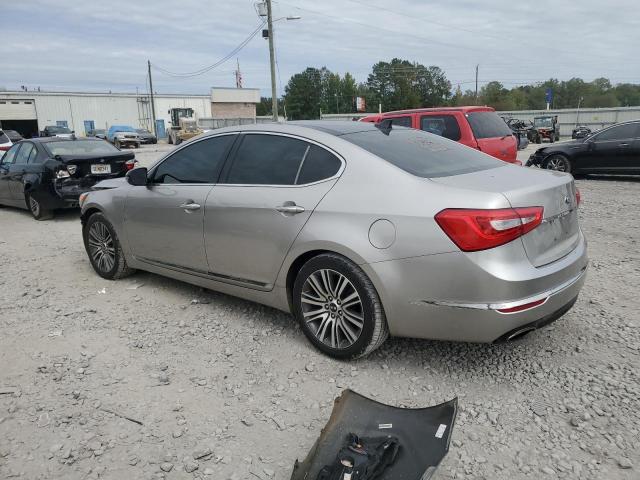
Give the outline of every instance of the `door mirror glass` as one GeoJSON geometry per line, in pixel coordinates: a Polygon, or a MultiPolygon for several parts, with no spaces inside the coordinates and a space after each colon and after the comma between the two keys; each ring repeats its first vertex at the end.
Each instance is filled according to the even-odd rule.
{"type": "Polygon", "coordinates": [[[146,186],[148,182],[147,178],[147,168],[143,167],[138,167],[140,168],[135,168],[129,171],[126,176],[128,183],[134,186],[146,186]]]}

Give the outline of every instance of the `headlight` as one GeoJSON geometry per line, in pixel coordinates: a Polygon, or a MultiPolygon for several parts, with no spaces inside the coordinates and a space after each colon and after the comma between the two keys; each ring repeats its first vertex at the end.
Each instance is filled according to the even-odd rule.
{"type": "Polygon", "coordinates": [[[70,177],[70,173],[66,170],[61,170],[63,169],[56,171],[56,178],[59,179],[66,178],[70,177]]]}

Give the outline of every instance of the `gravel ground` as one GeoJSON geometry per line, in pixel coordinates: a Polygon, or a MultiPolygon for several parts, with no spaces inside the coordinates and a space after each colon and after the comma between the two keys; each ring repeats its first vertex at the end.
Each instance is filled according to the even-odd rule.
{"type": "MultiPolygon", "coordinates": [[[[117,282],[103,280],[93,272],[83,249],[77,211],[62,212],[52,221],[35,222],[26,211],[0,208],[0,478],[56,479],[125,478],[289,479],[295,457],[303,458],[329,416],[334,398],[346,387],[395,406],[428,406],[459,396],[460,410],[450,451],[435,477],[439,479],[640,479],[640,302],[637,295],[640,276],[638,213],[640,209],[640,180],[600,178],[577,181],[583,194],[582,225],[590,243],[591,269],[584,289],[574,309],[559,321],[514,343],[486,345],[392,339],[370,357],[351,363],[336,362],[315,352],[288,314],[144,272],[117,282]]],[[[161,145],[142,148],[137,154],[144,165],[172,147],[161,145]]]]}

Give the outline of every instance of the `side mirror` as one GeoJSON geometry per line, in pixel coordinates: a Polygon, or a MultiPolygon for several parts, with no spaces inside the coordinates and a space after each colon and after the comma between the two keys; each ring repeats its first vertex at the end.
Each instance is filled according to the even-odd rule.
{"type": "Polygon", "coordinates": [[[148,182],[147,174],[148,174],[147,168],[143,167],[138,167],[140,168],[135,168],[127,172],[126,176],[128,183],[134,186],[146,186],[148,182]]]}

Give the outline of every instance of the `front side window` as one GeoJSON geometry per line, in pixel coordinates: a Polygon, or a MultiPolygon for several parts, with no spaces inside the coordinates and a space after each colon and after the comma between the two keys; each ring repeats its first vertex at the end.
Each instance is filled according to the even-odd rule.
{"type": "Polygon", "coordinates": [[[468,113],[466,116],[476,139],[503,137],[512,135],[512,131],[500,117],[493,111],[478,111],[468,113]]]}
{"type": "Polygon", "coordinates": [[[460,140],[461,134],[457,120],[453,115],[430,115],[421,117],[421,130],[441,136],[456,141],[460,140]]]}
{"type": "Polygon", "coordinates": [[[236,135],[222,135],[198,141],[179,150],[162,162],[155,170],[153,176],[153,183],[216,183],[224,162],[236,135]]]}
{"type": "Polygon", "coordinates": [[[35,147],[32,143],[24,143],[22,147],[16,156],[14,163],[19,164],[27,164],[30,156],[35,147]]]}
{"type": "Polygon", "coordinates": [[[276,135],[252,134],[246,134],[237,152],[225,183],[232,184],[263,185],[294,185],[302,161],[310,145],[304,141],[288,137],[276,135]]]}
{"type": "Polygon", "coordinates": [[[610,141],[617,140],[630,139],[634,138],[638,136],[638,123],[630,123],[612,127],[602,132],[593,138],[597,141],[610,141]]]}

